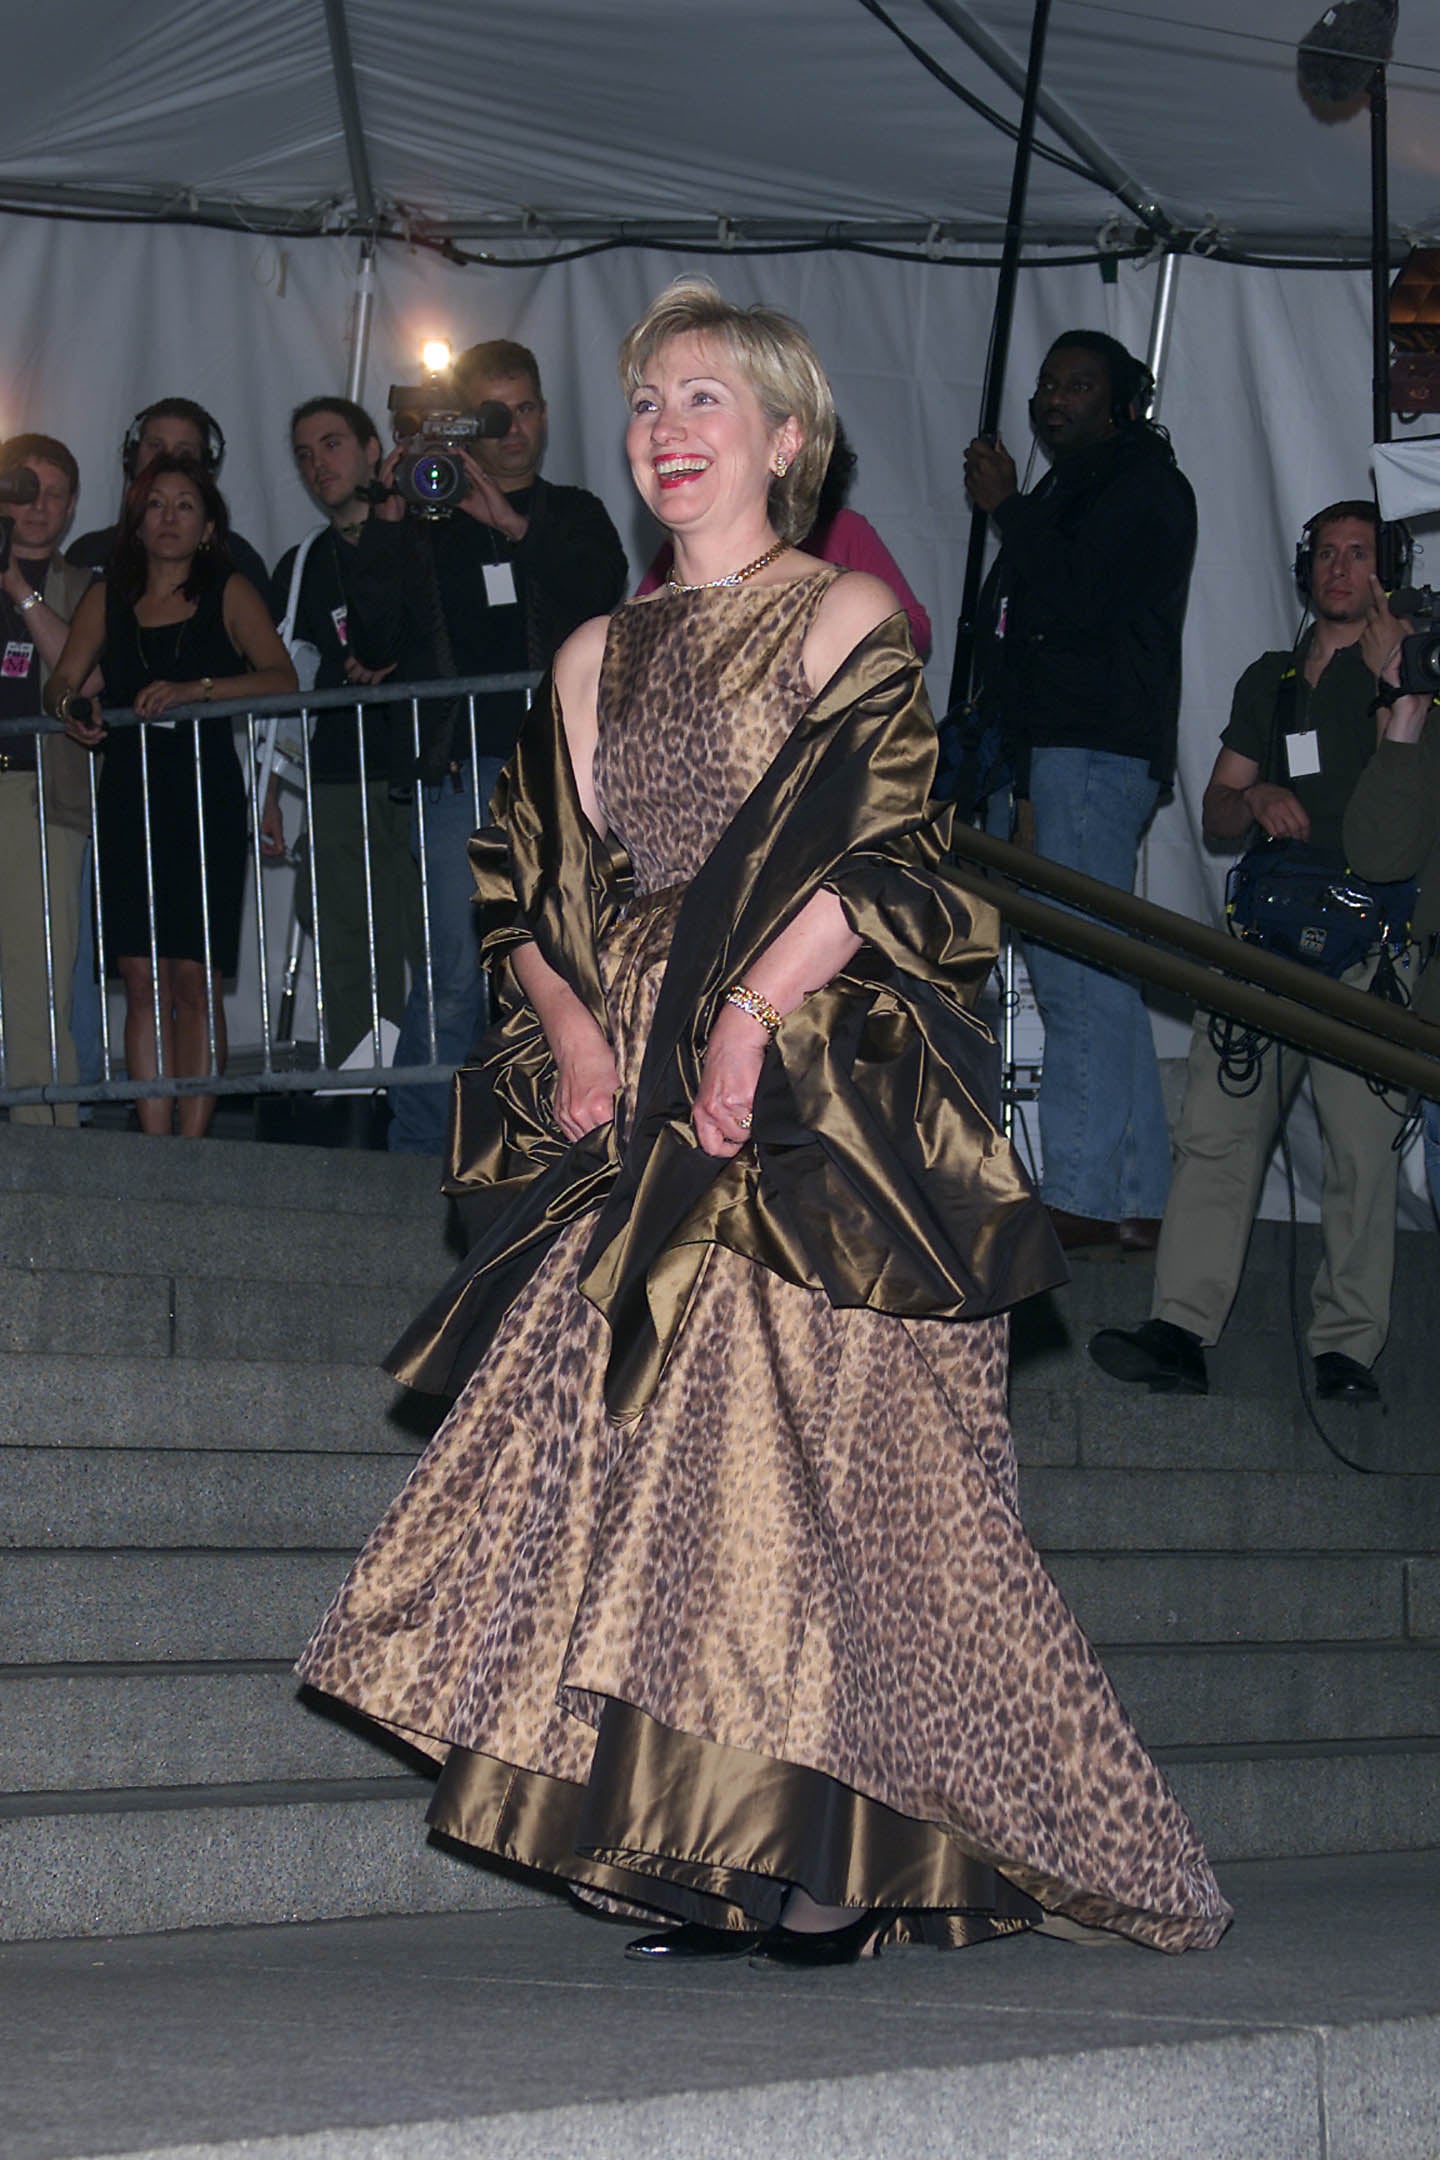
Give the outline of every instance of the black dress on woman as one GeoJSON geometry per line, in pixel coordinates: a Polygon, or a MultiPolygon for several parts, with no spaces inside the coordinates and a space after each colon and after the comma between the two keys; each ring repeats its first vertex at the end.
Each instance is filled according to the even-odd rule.
{"type": "MultiPolygon", "coordinates": [[[[246,792],[230,721],[212,718],[199,723],[206,895],[202,896],[194,722],[163,719],[145,725],[157,952],[159,958],[205,960],[204,897],[208,896],[211,964],[226,976],[236,971],[243,900],[247,835],[246,792]]],[[[128,726],[109,732],[97,796],[97,838],[106,958],[150,954],[140,728],[128,726]]],[[[156,680],[183,682],[244,674],[248,664],[231,642],[223,620],[223,585],[202,593],[193,616],[181,622],[153,627],[140,624],[133,607],[107,590],[104,671],[107,705],[128,708],[145,685],[156,680]]]]}

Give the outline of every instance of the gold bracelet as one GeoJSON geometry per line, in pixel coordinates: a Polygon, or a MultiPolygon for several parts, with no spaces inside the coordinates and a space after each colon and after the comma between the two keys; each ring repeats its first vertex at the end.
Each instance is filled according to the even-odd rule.
{"type": "Polygon", "coordinates": [[[71,719],[71,714],[73,693],[67,689],[55,701],[53,709],[55,717],[63,723],[71,719]]]}
{"type": "Polygon", "coordinates": [[[773,1039],[784,1017],[776,1007],[760,994],[742,983],[736,983],[725,994],[723,1002],[738,1008],[761,1024],[773,1039]]]}

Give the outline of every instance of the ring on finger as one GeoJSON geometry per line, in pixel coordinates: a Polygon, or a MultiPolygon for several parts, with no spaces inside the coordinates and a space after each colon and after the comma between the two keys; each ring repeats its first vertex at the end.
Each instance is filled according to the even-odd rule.
{"type": "Polygon", "coordinates": [[[753,1117],[751,1113],[736,1113],[736,1121],[743,1129],[748,1130],[752,1127],[753,1117]]]}

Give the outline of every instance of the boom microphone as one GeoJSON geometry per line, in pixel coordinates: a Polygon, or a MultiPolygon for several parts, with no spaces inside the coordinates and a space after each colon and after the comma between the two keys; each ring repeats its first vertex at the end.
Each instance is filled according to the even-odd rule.
{"type": "Polygon", "coordinates": [[[0,503],[23,505],[33,503],[39,496],[39,478],[29,465],[20,465],[0,475],[0,503]]]}
{"type": "Polygon", "coordinates": [[[1297,80],[1301,96],[1310,106],[1330,109],[1353,106],[1366,96],[1373,73],[1392,58],[1400,0],[1336,0],[1300,42],[1297,51],[1297,80]]]}

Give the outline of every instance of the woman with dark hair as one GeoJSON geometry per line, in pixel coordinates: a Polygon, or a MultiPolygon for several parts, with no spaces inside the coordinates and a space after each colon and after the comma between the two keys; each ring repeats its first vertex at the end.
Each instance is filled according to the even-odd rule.
{"type": "MultiPolygon", "coordinates": [[[[92,748],[107,742],[98,788],[97,845],[106,954],[125,983],[125,1066],[130,1079],[210,1071],[210,1015],[213,999],[216,1073],[225,1063],[223,980],[237,965],[247,834],[245,787],[230,725],[178,724],[162,717],[176,706],[295,690],[296,675],[258,591],[230,564],[226,505],[212,478],[192,458],[162,454],[128,488],[108,578],[84,594],[47,692],[47,703],[73,737],[92,748]],[[85,720],[71,709],[75,690],[99,662],[109,705],[133,710],[150,725],[108,731],[102,719],[85,720]]],[[[143,1097],[137,1106],[142,1131],[200,1137],[209,1128],[215,1097],[182,1097],[174,1127],[170,1100],[143,1097]]]]}

